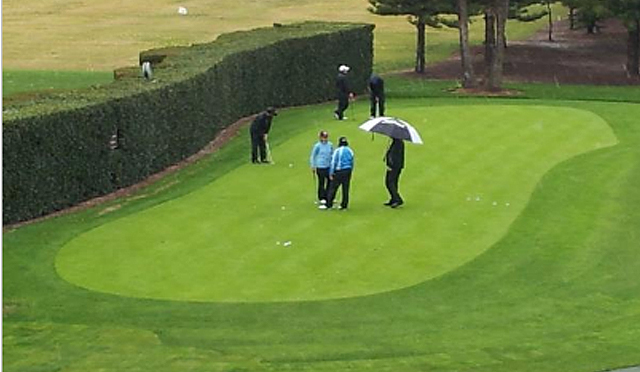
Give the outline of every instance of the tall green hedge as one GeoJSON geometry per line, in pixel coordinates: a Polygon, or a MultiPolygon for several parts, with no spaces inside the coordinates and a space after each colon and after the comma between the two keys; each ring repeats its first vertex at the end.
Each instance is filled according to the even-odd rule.
{"type": "Polygon", "coordinates": [[[222,35],[213,42],[185,47],[152,50],[141,53],[140,59],[154,62],[154,81],[147,81],[139,76],[137,67],[119,70],[119,79],[109,85],[78,91],[34,96],[27,100],[7,101],[3,110],[3,224],[9,224],[44,215],[133,184],[195,153],[215,137],[222,129],[241,118],[258,112],[269,106],[283,107],[327,101],[335,96],[334,82],[338,65],[345,63],[352,67],[351,78],[356,91],[363,91],[372,68],[373,46],[373,25],[363,24],[307,22],[299,24],[259,29],[222,35]],[[117,137],[117,149],[112,149],[113,137],[117,137]]]}

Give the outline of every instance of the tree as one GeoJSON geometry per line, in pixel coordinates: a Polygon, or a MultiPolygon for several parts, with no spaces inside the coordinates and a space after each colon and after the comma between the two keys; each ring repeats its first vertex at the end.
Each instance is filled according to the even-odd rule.
{"type": "Polygon", "coordinates": [[[548,41],[554,41],[553,38],[553,19],[552,15],[551,2],[553,0],[543,0],[542,3],[546,5],[548,18],[548,41]]]}
{"type": "Polygon", "coordinates": [[[469,17],[468,4],[467,0],[457,0],[458,26],[459,31],[460,47],[461,61],[463,74],[462,77],[462,86],[465,88],[472,88],[476,86],[475,76],[472,61],[472,57],[469,45],[469,17]]]}
{"type": "Polygon", "coordinates": [[[509,0],[490,0],[486,13],[491,16],[486,19],[492,19],[494,23],[491,28],[491,36],[486,32],[486,47],[490,48],[491,58],[488,65],[488,72],[486,88],[491,91],[496,91],[502,89],[503,71],[505,48],[506,41],[505,37],[506,33],[506,24],[509,8],[509,0]],[[489,36],[493,40],[493,44],[490,44],[489,36]]]}
{"type": "Polygon", "coordinates": [[[586,27],[588,33],[591,34],[598,32],[600,27],[598,23],[611,15],[606,3],[604,0],[579,0],[578,4],[577,15],[578,23],[586,27]]]}
{"type": "Polygon", "coordinates": [[[627,59],[626,68],[629,76],[640,76],[640,0],[608,0],[608,4],[610,9],[615,16],[623,21],[628,33],[627,46],[627,59]]]}
{"type": "Polygon", "coordinates": [[[416,43],[416,52],[415,71],[419,73],[424,73],[426,64],[426,26],[437,27],[441,27],[442,22],[438,15],[445,13],[454,13],[453,4],[448,0],[368,0],[371,6],[367,9],[372,13],[380,15],[408,15],[410,23],[416,27],[417,34],[416,43]]]}
{"type": "Polygon", "coordinates": [[[574,31],[576,24],[576,11],[579,6],[579,4],[581,0],[562,0],[561,2],[565,7],[569,8],[569,13],[568,15],[570,23],[570,29],[574,31]]]}

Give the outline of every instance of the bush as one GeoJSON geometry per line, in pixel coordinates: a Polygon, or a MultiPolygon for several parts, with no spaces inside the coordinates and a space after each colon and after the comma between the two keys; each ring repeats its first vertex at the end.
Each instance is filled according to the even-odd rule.
{"type": "Polygon", "coordinates": [[[373,46],[373,25],[344,23],[307,22],[299,24],[259,29],[222,35],[213,42],[185,47],[152,50],[141,53],[140,60],[153,62],[154,80],[148,82],[130,69],[120,69],[117,81],[105,86],[79,91],[37,95],[28,100],[9,100],[5,102],[3,134],[3,224],[18,222],[50,213],[133,184],[195,153],[213,139],[217,133],[240,118],[256,113],[268,106],[282,107],[322,102],[334,98],[334,80],[338,65],[345,63],[352,67],[352,81],[357,92],[363,92],[372,68],[373,46]]]}

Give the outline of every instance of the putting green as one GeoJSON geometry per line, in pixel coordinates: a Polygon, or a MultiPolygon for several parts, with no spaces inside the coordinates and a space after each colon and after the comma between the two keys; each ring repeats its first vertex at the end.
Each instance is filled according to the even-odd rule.
{"type": "Polygon", "coordinates": [[[552,166],[577,155],[616,144],[617,140],[606,121],[591,112],[561,107],[501,105],[425,107],[422,100],[399,100],[393,104],[393,113],[416,125],[426,145],[407,145],[407,167],[401,178],[400,191],[408,204],[394,211],[381,205],[387,198],[383,183],[384,173],[383,156],[388,140],[357,130],[358,121],[332,122],[328,106],[287,110],[275,119],[272,137],[278,136],[278,126],[308,125],[309,129],[273,148],[275,166],[244,165],[195,192],[101,226],[67,243],[56,257],[56,269],[63,279],[87,289],[133,297],[188,301],[259,302],[317,300],[367,295],[410,286],[449,272],[487,250],[503,236],[525,206],[535,186],[552,166]],[[347,135],[356,154],[350,211],[317,211],[314,204],[314,184],[307,164],[308,154],[319,129],[328,129],[335,144],[338,135],[347,135]]]}

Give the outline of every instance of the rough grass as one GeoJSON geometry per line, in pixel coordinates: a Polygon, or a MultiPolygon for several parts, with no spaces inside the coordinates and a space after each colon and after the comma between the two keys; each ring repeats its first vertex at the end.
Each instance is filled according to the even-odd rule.
{"type": "MultiPolygon", "coordinates": [[[[116,68],[138,64],[138,52],[147,49],[173,45],[185,45],[210,41],[222,33],[271,25],[275,22],[286,23],[310,20],[367,22],[376,24],[376,70],[383,71],[411,68],[414,60],[415,42],[415,30],[403,16],[375,16],[367,11],[367,0],[326,0],[320,1],[302,0],[298,1],[286,0],[193,0],[181,2],[166,0],[139,2],[124,0],[107,1],[86,0],[70,2],[56,0],[41,0],[38,5],[18,0],[5,0],[3,4],[3,67],[10,69],[37,70],[77,70],[110,71],[116,68]],[[177,14],[177,6],[186,6],[190,13],[186,16],[177,14]]],[[[457,30],[444,28],[428,31],[428,60],[432,62],[446,57],[457,48],[457,30]]],[[[510,39],[526,37],[545,25],[545,19],[529,23],[512,22],[509,32],[510,39]]],[[[472,39],[477,43],[482,36],[482,21],[478,19],[472,24],[472,39]]]]}
{"type": "MultiPolygon", "coordinates": [[[[131,197],[79,213],[5,232],[3,239],[4,281],[3,366],[6,371],[49,370],[82,371],[90,370],[325,371],[559,371],[596,371],[640,364],[640,297],[640,260],[636,250],[640,225],[640,194],[636,191],[640,178],[640,129],[635,118],[640,117],[639,104],[568,101],[436,98],[437,92],[429,91],[422,105],[435,110],[455,105],[457,115],[478,105],[519,107],[525,105],[576,109],[596,115],[610,125],[619,143],[566,160],[552,168],[538,181],[526,205],[497,243],[469,262],[434,279],[405,288],[363,297],[311,302],[255,303],[200,303],[131,298],[89,291],[61,279],[55,271],[55,259],[61,248],[80,235],[184,198],[234,175],[247,161],[246,133],[217,153],[131,197]],[[100,213],[115,204],[122,206],[109,213],[100,213]]],[[[308,127],[282,119],[272,137],[275,155],[293,145],[287,141],[305,133],[308,127]]],[[[424,148],[442,156],[454,148],[430,146],[428,141],[424,148]]],[[[586,95],[606,98],[607,90],[583,88],[586,95]]],[[[451,129],[442,139],[462,137],[467,132],[451,129]]],[[[412,177],[408,168],[402,183],[409,193],[412,177]]],[[[354,196],[367,193],[364,183],[355,183],[354,196]]],[[[405,102],[391,96],[390,109],[405,102]]],[[[510,164],[517,153],[499,156],[510,164]]],[[[367,141],[355,147],[361,153],[366,145],[376,146],[367,141]]],[[[487,128],[486,136],[494,135],[497,125],[487,128]]],[[[371,183],[378,191],[382,187],[380,178],[371,183]]],[[[431,184],[431,190],[446,189],[446,185],[431,184]]],[[[429,237],[421,236],[417,244],[428,243],[429,237]]],[[[444,156],[433,165],[445,166],[444,156]]],[[[409,161],[418,157],[413,147],[409,161]]],[[[258,232],[250,224],[246,233],[258,232]]],[[[410,204],[417,196],[406,194],[410,204]]],[[[406,209],[393,212],[410,213],[409,203],[406,209]]],[[[250,201],[243,196],[238,206],[250,201]]]]}

